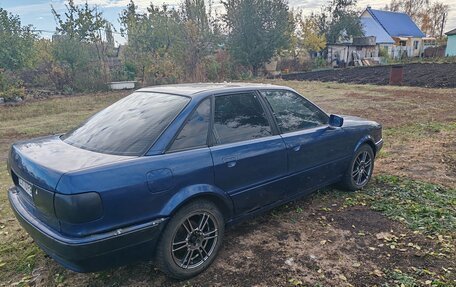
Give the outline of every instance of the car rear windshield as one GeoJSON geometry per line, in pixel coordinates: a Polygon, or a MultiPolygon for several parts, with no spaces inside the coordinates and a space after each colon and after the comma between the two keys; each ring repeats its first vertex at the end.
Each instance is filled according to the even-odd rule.
{"type": "Polygon", "coordinates": [[[97,152],[111,154],[137,156],[144,154],[147,150],[155,141],[163,131],[186,105],[190,99],[183,96],[157,93],[137,92],[122,99],[91,117],[87,121],[77,128],[70,132],[62,136],[62,140],[67,143],[77,147],[97,152]]]}

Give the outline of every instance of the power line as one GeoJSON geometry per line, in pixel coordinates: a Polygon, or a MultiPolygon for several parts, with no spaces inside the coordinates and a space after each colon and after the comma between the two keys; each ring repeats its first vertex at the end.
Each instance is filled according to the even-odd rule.
{"type": "MultiPolygon", "coordinates": [[[[32,29],[34,30],[29,30],[33,32],[46,33],[50,33],[57,34],[60,32],[56,30],[52,30],[36,29],[32,29]]],[[[109,31],[113,34],[122,35],[122,33],[114,31],[109,31]]],[[[102,31],[106,33],[106,30],[104,29],[100,29],[96,31],[102,31]]]]}

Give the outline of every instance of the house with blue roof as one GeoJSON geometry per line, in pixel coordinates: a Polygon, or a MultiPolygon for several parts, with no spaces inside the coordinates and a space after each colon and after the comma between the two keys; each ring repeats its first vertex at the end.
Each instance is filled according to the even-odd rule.
{"type": "Polygon", "coordinates": [[[404,13],[379,10],[375,10],[368,6],[365,11],[361,14],[360,19],[364,32],[365,36],[375,36],[377,44],[381,49],[385,49],[391,57],[395,58],[407,56],[408,57],[417,57],[422,56],[425,48],[434,44],[435,44],[435,38],[427,38],[425,35],[408,15],[404,13]]]}

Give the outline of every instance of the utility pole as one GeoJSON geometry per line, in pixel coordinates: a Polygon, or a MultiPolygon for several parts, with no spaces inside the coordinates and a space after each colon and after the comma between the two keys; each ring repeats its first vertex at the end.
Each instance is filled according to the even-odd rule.
{"type": "Polygon", "coordinates": [[[446,13],[443,13],[443,16],[441,24],[440,34],[440,38],[444,37],[443,36],[443,32],[446,19],[446,13]]]}

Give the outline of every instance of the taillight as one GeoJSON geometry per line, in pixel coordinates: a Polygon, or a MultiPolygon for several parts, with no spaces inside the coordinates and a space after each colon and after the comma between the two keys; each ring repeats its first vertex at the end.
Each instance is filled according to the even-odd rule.
{"type": "Polygon", "coordinates": [[[32,195],[35,206],[42,212],[48,215],[55,216],[54,213],[54,208],[53,204],[54,198],[54,192],[48,191],[35,186],[32,189],[32,195]]]}
{"type": "Polygon", "coordinates": [[[55,194],[54,205],[56,216],[58,219],[66,222],[75,224],[88,222],[93,221],[100,218],[103,213],[102,202],[100,197],[98,193],[94,192],[86,192],[88,193],[72,194],[61,194],[57,193],[55,194]]]}

